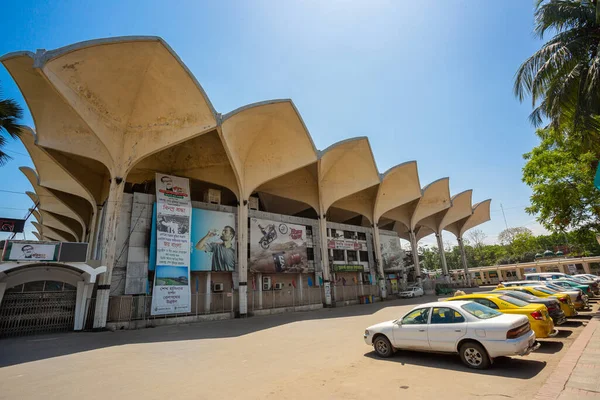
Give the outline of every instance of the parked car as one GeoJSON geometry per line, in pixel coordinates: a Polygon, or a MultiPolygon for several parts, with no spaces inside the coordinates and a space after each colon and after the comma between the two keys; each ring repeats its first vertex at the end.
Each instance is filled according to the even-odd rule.
{"type": "Polygon", "coordinates": [[[583,294],[588,295],[589,295],[590,291],[590,289],[589,285],[582,284],[578,282],[572,280],[564,279],[557,279],[559,280],[554,280],[548,281],[546,282],[550,282],[555,285],[560,286],[564,288],[570,289],[575,288],[581,290],[583,294]]]}
{"type": "Polygon", "coordinates": [[[408,298],[419,297],[424,295],[424,290],[420,287],[417,286],[409,288],[405,291],[399,292],[399,296],[403,298],[408,298]]]}
{"type": "MultiPolygon", "coordinates": [[[[570,298],[576,310],[586,309],[587,297],[581,290],[574,288],[565,288],[554,284],[553,281],[512,281],[501,283],[506,287],[514,287],[516,286],[525,287],[542,288],[542,290],[538,290],[549,296],[556,296],[562,304],[564,302],[560,300],[559,294],[567,294],[570,298]]],[[[563,310],[567,316],[571,316],[564,307],[563,310]]],[[[546,297],[541,294],[531,293],[540,297],[546,297]]]]}
{"type": "MultiPolygon", "coordinates": [[[[503,293],[508,296],[513,297],[532,304],[541,304],[546,306],[549,314],[553,321],[555,326],[562,325],[566,320],[566,314],[562,311],[560,302],[558,299],[549,297],[543,298],[534,295],[520,290],[522,288],[512,288],[496,289],[492,292],[503,293]]],[[[573,312],[576,313],[574,308],[572,308],[573,312]]],[[[565,295],[566,299],[570,298],[565,295]]]]}
{"type": "Polygon", "coordinates": [[[374,347],[376,354],[382,357],[390,357],[398,349],[448,353],[458,353],[466,367],[477,369],[489,368],[495,357],[517,355],[525,356],[539,348],[539,344],[527,318],[522,315],[505,314],[471,301],[454,301],[452,302],[433,302],[417,306],[400,319],[385,322],[368,327],[364,334],[365,344],[374,347]],[[486,335],[480,335],[483,330],[486,335]]]}
{"type": "Polygon", "coordinates": [[[565,317],[573,317],[577,315],[577,310],[575,310],[575,305],[568,293],[558,293],[550,294],[554,292],[549,290],[545,290],[546,286],[508,286],[498,290],[515,291],[527,294],[541,299],[554,298],[559,302],[561,311],[565,314],[565,317]],[[539,287],[542,290],[538,290],[539,287]]]}
{"type": "Polygon", "coordinates": [[[582,290],[584,294],[589,295],[593,293],[597,294],[600,293],[600,288],[594,280],[578,278],[572,276],[564,273],[554,272],[549,273],[535,273],[525,274],[526,280],[547,281],[551,281],[562,280],[570,282],[572,285],[572,287],[577,287],[582,290]]]}
{"type": "Polygon", "coordinates": [[[542,338],[553,337],[558,333],[550,316],[546,307],[538,304],[530,304],[512,297],[507,296],[501,293],[476,293],[472,294],[457,296],[447,299],[447,301],[468,300],[476,302],[490,308],[498,310],[503,313],[524,315],[528,317],[531,327],[535,333],[537,338],[542,338]]]}

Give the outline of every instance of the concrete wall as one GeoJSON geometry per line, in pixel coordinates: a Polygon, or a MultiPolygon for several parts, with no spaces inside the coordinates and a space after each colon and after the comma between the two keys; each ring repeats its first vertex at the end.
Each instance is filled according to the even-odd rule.
{"type": "Polygon", "coordinates": [[[118,226],[115,265],[112,276],[110,294],[112,296],[124,295],[126,286],[126,276],[130,269],[128,264],[129,252],[128,248],[132,216],[133,196],[134,195],[125,193],[124,196],[120,216],[120,222],[118,226]]]}

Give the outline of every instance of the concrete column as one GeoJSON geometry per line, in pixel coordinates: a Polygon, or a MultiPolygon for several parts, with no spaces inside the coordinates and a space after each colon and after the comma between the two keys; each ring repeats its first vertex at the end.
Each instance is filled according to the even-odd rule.
{"type": "Polygon", "coordinates": [[[87,301],[93,289],[93,284],[86,284],[85,281],[78,281],[77,284],[76,301],[75,312],[74,331],[82,330],[84,326],[86,314],[86,307],[87,301]]]}
{"type": "Polygon", "coordinates": [[[584,271],[585,274],[591,274],[591,270],[589,266],[589,263],[587,262],[583,262],[582,264],[584,271]]]}
{"type": "Polygon", "coordinates": [[[297,284],[299,292],[298,298],[300,303],[301,304],[302,304],[303,298],[303,277],[301,273],[299,273],[298,276],[298,280],[297,284]]]}
{"type": "Polygon", "coordinates": [[[331,290],[331,279],[329,267],[329,257],[327,239],[327,221],[325,215],[322,215],[319,221],[319,227],[321,250],[321,258],[323,278],[323,283],[325,295],[325,305],[330,307],[332,303],[331,290]]]}
{"type": "Polygon", "coordinates": [[[517,280],[523,280],[523,274],[520,267],[516,267],[516,272],[517,280]]]}
{"type": "Polygon", "coordinates": [[[411,250],[413,258],[414,267],[415,269],[415,273],[417,277],[417,284],[422,287],[422,283],[420,265],[418,253],[417,242],[415,233],[411,231],[409,234],[411,246],[411,250]]]}
{"type": "Polygon", "coordinates": [[[207,271],[205,286],[204,313],[209,314],[211,309],[212,293],[212,273],[207,271]]]}
{"type": "Polygon", "coordinates": [[[567,272],[564,264],[560,264],[558,265],[559,269],[559,272],[567,274],[569,272],[567,272]]]}
{"type": "Polygon", "coordinates": [[[109,194],[106,201],[104,219],[102,243],[102,253],[101,264],[107,267],[107,272],[100,275],[97,290],[96,306],[93,327],[95,329],[101,329],[105,327],[108,313],[108,305],[110,293],[110,285],[112,277],[112,272],[115,265],[116,257],[117,238],[119,218],[121,213],[121,207],[124,193],[123,190],[124,182],[122,177],[113,177],[110,182],[109,194]]]}
{"type": "Polygon", "coordinates": [[[469,271],[466,254],[462,237],[458,237],[457,240],[458,242],[461,255],[461,258],[465,275],[466,280],[468,285],[470,286],[471,284],[471,277],[469,271]]]}
{"type": "Polygon", "coordinates": [[[263,307],[263,277],[262,273],[258,273],[257,275],[258,285],[258,309],[262,309],[263,307]]]}
{"type": "Polygon", "coordinates": [[[239,288],[239,313],[240,317],[245,317],[247,314],[247,263],[248,259],[247,257],[248,235],[248,202],[245,198],[238,207],[238,266],[239,288]]]}
{"type": "Polygon", "coordinates": [[[442,233],[440,232],[435,234],[437,241],[438,245],[438,249],[440,257],[442,273],[444,275],[444,279],[447,280],[448,270],[445,254],[442,233]]]}
{"type": "Polygon", "coordinates": [[[381,250],[380,233],[377,224],[374,224],[373,229],[373,237],[376,260],[377,276],[379,277],[378,282],[380,293],[383,300],[387,297],[387,289],[386,287],[383,266],[383,262],[381,250]]]}
{"type": "Polygon", "coordinates": [[[5,282],[1,282],[3,283],[0,283],[0,306],[2,302],[2,301],[7,285],[5,282]]]}

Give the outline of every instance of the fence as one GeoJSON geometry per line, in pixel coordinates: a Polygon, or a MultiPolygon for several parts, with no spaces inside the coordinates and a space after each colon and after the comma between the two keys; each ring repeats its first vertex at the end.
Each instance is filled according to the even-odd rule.
{"type": "Polygon", "coordinates": [[[252,290],[248,292],[248,310],[253,311],[263,309],[268,309],[305,306],[323,303],[324,295],[321,287],[306,287],[300,288],[290,287],[279,290],[272,290],[266,291],[252,290]]]}

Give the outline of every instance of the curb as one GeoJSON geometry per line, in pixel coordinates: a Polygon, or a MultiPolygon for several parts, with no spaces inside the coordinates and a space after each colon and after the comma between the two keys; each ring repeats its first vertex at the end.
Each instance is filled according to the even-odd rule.
{"type": "Polygon", "coordinates": [[[588,323],[577,339],[573,343],[566,353],[560,361],[551,375],[547,379],[534,398],[536,400],[554,400],[558,398],[565,388],[566,384],[591,338],[600,322],[594,316],[588,323]]]}

